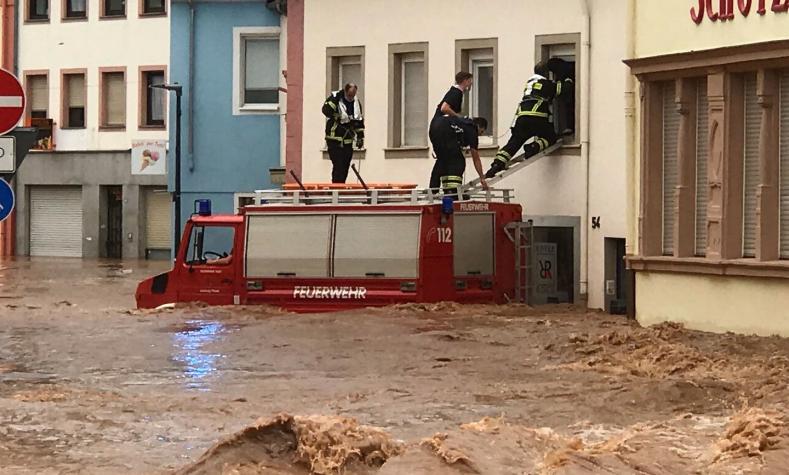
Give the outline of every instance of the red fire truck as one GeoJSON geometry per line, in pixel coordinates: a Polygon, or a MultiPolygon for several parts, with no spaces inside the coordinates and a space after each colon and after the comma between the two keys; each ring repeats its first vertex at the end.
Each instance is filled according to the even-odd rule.
{"type": "Polygon", "coordinates": [[[187,222],[172,270],[140,282],[136,294],[138,308],[151,308],[175,302],[202,302],[212,305],[272,305],[298,312],[321,312],[413,302],[502,303],[527,299],[529,224],[522,222],[522,207],[511,202],[509,190],[482,192],[465,201],[454,201],[426,190],[389,187],[385,189],[312,191],[276,190],[255,192],[253,205],[241,207],[237,215],[212,215],[206,205],[187,222]]]}

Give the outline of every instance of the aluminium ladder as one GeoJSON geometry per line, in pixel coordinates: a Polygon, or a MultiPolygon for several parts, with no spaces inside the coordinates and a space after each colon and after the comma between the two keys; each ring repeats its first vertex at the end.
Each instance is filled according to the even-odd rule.
{"type": "MultiPolygon", "coordinates": [[[[564,144],[561,138],[556,143],[539,153],[528,158],[524,158],[526,153],[521,153],[509,161],[507,168],[490,179],[486,179],[489,186],[491,186],[503,179],[533,164],[556,151],[564,144]]],[[[481,192],[480,179],[477,178],[463,185],[463,192],[470,193],[481,192]]]]}

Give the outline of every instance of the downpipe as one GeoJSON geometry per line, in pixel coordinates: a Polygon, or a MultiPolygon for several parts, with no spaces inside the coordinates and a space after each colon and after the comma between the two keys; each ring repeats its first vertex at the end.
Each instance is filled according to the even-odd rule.
{"type": "Polygon", "coordinates": [[[583,81],[582,92],[581,141],[581,159],[584,177],[584,187],[585,203],[581,219],[581,231],[582,235],[581,244],[581,275],[579,292],[582,300],[588,304],[589,251],[590,178],[589,155],[590,135],[589,131],[590,125],[591,87],[591,64],[590,60],[591,52],[591,19],[590,0],[581,0],[583,19],[581,37],[581,62],[583,70],[582,77],[583,81]]]}
{"type": "Polygon", "coordinates": [[[189,31],[189,47],[188,70],[189,68],[187,107],[188,109],[187,136],[187,149],[189,172],[192,173],[195,169],[195,161],[193,149],[194,139],[194,95],[195,55],[195,8],[193,0],[188,0],[190,12],[189,31]]]}
{"type": "MultiPolygon", "coordinates": [[[[636,165],[637,161],[636,152],[636,81],[629,68],[625,68],[625,148],[626,194],[626,224],[627,228],[626,243],[626,255],[632,255],[636,254],[637,231],[636,226],[637,219],[636,194],[636,165]]],[[[625,39],[627,51],[626,58],[631,59],[635,57],[636,11],[637,6],[635,0],[627,0],[627,7],[628,17],[626,27],[625,39]]]]}

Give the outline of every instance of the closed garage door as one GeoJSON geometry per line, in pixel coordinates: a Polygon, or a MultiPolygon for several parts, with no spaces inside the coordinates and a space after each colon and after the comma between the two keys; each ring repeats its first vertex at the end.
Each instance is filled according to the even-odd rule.
{"type": "Polygon", "coordinates": [[[146,219],[145,228],[147,240],[146,248],[149,250],[169,250],[171,246],[172,233],[171,228],[171,195],[164,189],[151,189],[146,191],[146,219]]]}
{"type": "Polygon", "coordinates": [[[82,257],[82,187],[52,186],[31,187],[30,194],[30,256],[82,257]]]}

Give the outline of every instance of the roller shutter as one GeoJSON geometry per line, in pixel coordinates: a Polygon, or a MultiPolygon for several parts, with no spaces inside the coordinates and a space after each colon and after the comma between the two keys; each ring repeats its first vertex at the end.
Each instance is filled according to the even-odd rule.
{"type": "Polygon", "coordinates": [[[81,187],[58,186],[35,186],[30,188],[30,256],[82,257],[82,192],[81,187]]]}
{"type": "Polygon", "coordinates": [[[171,248],[172,233],[171,226],[171,195],[163,189],[151,189],[146,191],[145,201],[146,205],[146,219],[145,226],[147,249],[153,249],[162,250],[171,248]]]}
{"type": "Polygon", "coordinates": [[[757,199],[758,187],[760,182],[759,145],[761,122],[761,109],[758,103],[755,74],[748,74],[745,79],[745,140],[744,163],[743,230],[743,257],[755,257],[756,248],[757,212],[757,199]]]}
{"type": "Polygon", "coordinates": [[[697,93],[697,131],[696,154],[696,220],[695,253],[699,256],[706,256],[707,238],[708,198],[709,189],[708,176],[709,144],[709,108],[707,86],[707,77],[699,81],[697,93]]]}
{"type": "Polygon", "coordinates": [[[674,248],[674,238],[676,191],[678,180],[678,137],[680,121],[680,115],[677,110],[675,100],[675,82],[665,82],[663,89],[663,254],[672,256],[674,248]]]}
{"type": "Polygon", "coordinates": [[[789,259],[789,71],[782,73],[780,87],[780,220],[780,253],[782,259],[789,259]]]}

